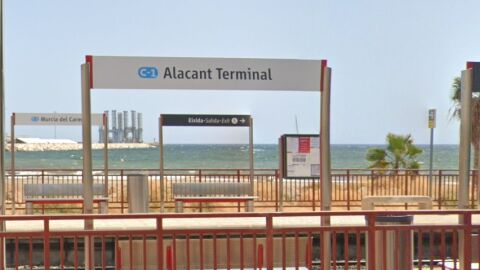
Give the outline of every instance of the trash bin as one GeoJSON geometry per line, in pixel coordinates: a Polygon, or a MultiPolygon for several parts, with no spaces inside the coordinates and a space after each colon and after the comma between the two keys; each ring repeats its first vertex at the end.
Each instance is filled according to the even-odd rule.
{"type": "MultiPolygon", "coordinates": [[[[412,270],[413,268],[413,231],[409,230],[378,230],[375,234],[375,269],[380,270],[389,270],[393,269],[412,270]],[[385,262],[386,269],[384,267],[384,260],[385,262]]],[[[376,216],[376,225],[409,225],[413,223],[413,216],[409,215],[404,215],[400,216],[376,216]]]]}
{"type": "Polygon", "coordinates": [[[143,174],[131,174],[127,176],[127,188],[128,196],[129,213],[148,213],[149,200],[148,199],[148,176],[143,174]]]}

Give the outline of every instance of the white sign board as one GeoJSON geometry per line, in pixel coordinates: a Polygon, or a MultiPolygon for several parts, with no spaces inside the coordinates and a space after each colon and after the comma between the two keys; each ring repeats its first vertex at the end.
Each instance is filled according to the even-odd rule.
{"type": "Polygon", "coordinates": [[[154,57],[125,57],[103,56],[87,56],[87,61],[90,65],[90,88],[95,89],[170,89],[213,90],[274,90],[297,91],[319,91],[322,61],[316,60],[270,59],[213,58],[176,58],[154,57]]]}
{"type": "MultiPolygon", "coordinates": [[[[15,125],[20,125],[43,126],[77,126],[82,125],[82,113],[15,113],[15,125]]],[[[91,114],[91,119],[92,125],[101,126],[103,125],[103,114],[91,114]]]]}
{"type": "Polygon", "coordinates": [[[284,169],[283,174],[284,178],[318,178],[320,175],[320,150],[319,135],[283,135],[282,140],[284,153],[282,155],[284,159],[283,162],[284,169]]]}

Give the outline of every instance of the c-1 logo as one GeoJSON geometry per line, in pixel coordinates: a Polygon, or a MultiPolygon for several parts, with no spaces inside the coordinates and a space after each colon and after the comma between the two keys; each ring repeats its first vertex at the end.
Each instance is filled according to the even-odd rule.
{"type": "Polygon", "coordinates": [[[140,67],[138,70],[138,74],[141,78],[150,79],[157,78],[158,76],[158,69],[155,67],[140,67]]]}

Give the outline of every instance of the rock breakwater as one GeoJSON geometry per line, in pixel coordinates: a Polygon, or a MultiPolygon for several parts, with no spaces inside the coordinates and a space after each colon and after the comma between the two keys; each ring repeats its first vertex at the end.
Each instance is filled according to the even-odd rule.
{"type": "MultiPolygon", "coordinates": [[[[28,152],[43,151],[65,151],[80,150],[84,147],[79,143],[21,143],[16,143],[15,146],[15,151],[21,152],[22,151],[28,152]]],[[[108,145],[108,149],[133,149],[150,148],[154,148],[155,146],[151,144],[145,143],[112,143],[108,145]]],[[[103,149],[104,145],[103,143],[92,143],[92,149],[103,149]]],[[[6,151],[10,151],[11,145],[7,143],[6,147],[6,151]]]]}

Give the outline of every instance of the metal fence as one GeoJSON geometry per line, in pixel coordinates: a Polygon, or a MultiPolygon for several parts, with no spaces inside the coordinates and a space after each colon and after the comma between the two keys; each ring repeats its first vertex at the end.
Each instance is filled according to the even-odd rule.
{"type": "MultiPolygon", "coordinates": [[[[362,197],[376,195],[429,195],[430,186],[435,208],[442,209],[454,208],[457,200],[458,171],[452,170],[440,170],[434,171],[431,182],[428,177],[428,171],[390,171],[343,169],[341,170],[332,170],[332,202],[334,209],[360,209],[362,197]]],[[[134,173],[143,173],[148,175],[150,208],[157,209],[163,202],[168,210],[172,210],[174,207],[171,189],[171,183],[224,182],[250,182],[248,170],[242,170],[186,169],[184,170],[166,170],[163,184],[157,170],[110,170],[107,183],[110,209],[123,213],[127,208],[127,183],[128,175],[134,173]]],[[[321,186],[318,179],[279,179],[277,170],[255,170],[254,180],[254,195],[258,197],[255,202],[256,208],[264,209],[269,211],[282,209],[318,210],[320,206],[320,190],[321,186]]],[[[82,183],[81,171],[75,170],[23,170],[16,171],[13,184],[11,174],[7,178],[7,205],[9,209],[24,209],[23,190],[23,185],[29,183],[82,183]]],[[[470,184],[470,200],[472,207],[477,203],[477,181],[472,172],[470,184]]],[[[233,208],[229,205],[204,205],[192,207],[206,211],[213,208],[233,208]]],[[[105,183],[105,177],[102,171],[94,171],[94,183],[105,183]]],[[[408,204],[402,207],[409,208],[408,204]]],[[[236,208],[241,209],[237,204],[236,208]]]]}
{"type": "Polygon", "coordinates": [[[278,213],[235,213],[100,215],[0,216],[0,223],[6,224],[6,231],[0,233],[0,249],[5,243],[6,251],[0,253],[0,270],[7,269],[214,269],[371,269],[383,270],[432,269],[471,269],[471,263],[478,263],[480,255],[480,210],[404,211],[373,211],[278,213]],[[402,224],[382,223],[381,217],[413,216],[414,224],[402,224]],[[86,224],[92,224],[86,230],[86,224]]]}

